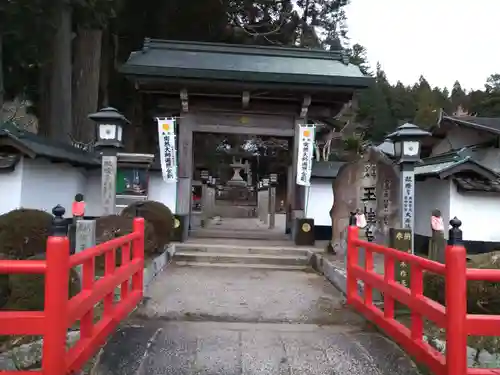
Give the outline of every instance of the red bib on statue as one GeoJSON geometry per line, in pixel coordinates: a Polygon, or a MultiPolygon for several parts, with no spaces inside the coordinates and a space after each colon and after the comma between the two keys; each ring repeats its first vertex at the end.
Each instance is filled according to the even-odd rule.
{"type": "Polygon", "coordinates": [[[81,202],[74,201],[72,207],[72,215],[80,217],[80,216],[84,216],[85,210],[85,202],[83,201],[79,201],[81,202]]]}

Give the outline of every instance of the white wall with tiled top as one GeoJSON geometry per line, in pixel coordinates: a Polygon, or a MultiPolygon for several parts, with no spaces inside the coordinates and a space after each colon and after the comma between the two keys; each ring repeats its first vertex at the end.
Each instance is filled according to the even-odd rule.
{"type": "MultiPolygon", "coordinates": [[[[416,234],[430,237],[431,233],[430,220],[432,211],[436,209],[440,210],[445,224],[445,228],[450,219],[450,180],[442,180],[435,178],[429,178],[423,181],[417,181],[415,185],[415,225],[414,230],[416,234]]],[[[446,232],[444,236],[448,236],[446,232]]]]}
{"type": "MultiPolygon", "coordinates": [[[[20,160],[13,172],[0,173],[0,215],[18,208],[28,208],[44,210],[49,212],[58,204],[62,205],[67,211],[66,216],[69,216],[74,198],[77,193],[82,193],[85,197],[87,216],[99,216],[103,214],[101,202],[101,170],[87,170],[75,167],[65,163],[52,163],[44,158],[31,159],[25,157],[20,160]]],[[[149,184],[149,199],[162,202],[175,212],[177,190],[176,183],[165,183],[162,178],[161,172],[151,172],[149,184]]]]}
{"type": "Polygon", "coordinates": [[[490,193],[459,192],[455,183],[450,185],[450,209],[451,217],[456,217],[462,221],[461,229],[463,233],[463,239],[469,241],[496,242],[500,242],[500,232],[499,228],[500,220],[500,194],[490,193]]]}
{"type": "Polygon", "coordinates": [[[22,183],[23,165],[23,160],[21,159],[19,163],[15,166],[15,170],[11,172],[0,172],[0,214],[8,212],[19,207],[21,200],[22,183]]]}

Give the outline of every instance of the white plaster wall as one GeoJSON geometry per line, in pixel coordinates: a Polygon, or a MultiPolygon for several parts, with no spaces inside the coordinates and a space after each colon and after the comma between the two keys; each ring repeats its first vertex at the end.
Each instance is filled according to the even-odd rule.
{"type": "Polygon", "coordinates": [[[500,242],[500,231],[498,230],[500,207],[500,197],[498,194],[482,193],[458,193],[456,184],[452,183],[450,186],[450,208],[451,216],[456,217],[462,221],[462,225],[463,239],[471,241],[500,242]]]}
{"type": "MultiPolygon", "coordinates": [[[[175,213],[177,192],[177,183],[172,183],[168,184],[164,182],[161,172],[151,171],[150,173],[149,188],[149,194],[148,199],[157,201],[163,203],[175,213]]],[[[85,190],[86,212],[87,216],[98,216],[102,215],[101,196],[101,169],[91,171],[87,174],[87,178],[85,190]]]]}
{"type": "Polygon", "coordinates": [[[75,194],[83,192],[86,181],[86,171],[82,168],[76,168],[64,163],[59,163],[55,164],[43,159],[35,159],[23,158],[23,168],[21,194],[20,207],[41,209],[50,212],[55,205],[60,204],[70,213],[75,194]]]}
{"type": "MultiPolygon", "coordinates": [[[[102,216],[101,193],[101,170],[86,170],[82,168],[77,168],[64,163],[53,163],[44,159],[36,159],[22,158],[13,172],[0,174],[0,215],[20,207],[45,210],[49,212],[58,204],[62,205],[67,211],[69,216],[74,197],[78,193],[84,194],[86,203],[86,216],[102,216]]],[[[150,172],[149,199],[162,202],[175,212],[176,206],[177,183],[168,184],[163,181],[161,172],[150,172]]]]}
{"type": "Polygon", "coordinates": [[[329,212],[333,205],[334,199],[332,185],[333,181],[330,179],[324,179],[312,178],[310,187],[305,189],[305,197],[306,211],[305,216],[308,218],[313,218],[315,226],[331,226],[332,224],[329,212]]]}
{"type": "Polygon", "coordinates": [[[435,178],[430,178],[423,181],[417,181],[415,187],[415,234],[427,236],[431,236],[430,219],[432,210],[437,209],[441,211],[444,223],[445,223],[445,236],[447,236],[447,224],[450,219],[450,186],[451,182],[448,180],[442,180],[435,178]]]}
{"type": "Polygon", "coordinates": [[[493,136],[487,133],[461,127],[458,127],[453,129],[448,132],[446,138],[440,142],[433,148],[431,156],[433,156],[448,152],[448,151],[453,150],[459,149],[463,147],[475,145],[484,142],[493,138],[493,136]]]}
{"type": "Polygon", "coordinates": [[[177,183],[167,183],[163,180],[161,172],[150,172],[149,191],[149,199],[160,202],[166,205],[174,213],[176,213],[177,187],[177,183]]]}
{"type": "Polygon", "coordinates": [[[16,166],[14,172],[4,173],[0,173],[0,215],[8,212],[12,210],[20,207],[21,201],[21,191],[23,171],[23,161],[22,158],[16,166]]]}
{"type": "Polygon", "coordinates": [[[86,204],[86,216],[101,216],[103,213],[101,202],[101,169],[96,169],[87,171],[86,177],[86,181],[82,192],[84,196],[86,204]]]}

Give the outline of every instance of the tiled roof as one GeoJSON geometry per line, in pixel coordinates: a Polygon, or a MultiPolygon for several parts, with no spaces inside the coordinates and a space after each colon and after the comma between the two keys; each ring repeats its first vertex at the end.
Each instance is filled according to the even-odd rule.
{"type": "Polygon", "coordinates": [[[459,161],[451,161],[439,163],[424,165],[419,166],[415,167],[415,174],[418,175],[422,175],[439,174],[444,171],[457,165],[463,163],[463,159],[459,161]]]}
{"type": "Polygon", "coordinates": [[[422,160],[422,164],[415,167],[415,174],[418,176],[450,177],[457,185],[461,190],[470,191],[495,192],[500,192],[500,175],[480,163],[470,155],[474,155],[474,148],[464,148],[464,149],[428,158],[422,160]]]}
{"type": "Polygon", "coordinates": [[[441,121],[453,121],[453,122],[461,125],[479,130],[483,130],[497,134],[500,134],[500,118],[490,118],[470,116],[453,116],[443,115],[441,121]]]}
{"type": "Polygon", "coordinates": [[[373,78],[364,76],[357,66],[349,63],[347,56],[343,50],[330,51],[295,48],[255,46],[161,40],[153,40],[147,38],[141,51],[132,52],[129,58],[119,70],[128,76],[159,77],[169,77],[177,79],[191,79],[265,83],[279,85],[283,84],[357,87],[362,88],[370,86],[373,82],[373,78]]]}
{"type": "Polygon", "coordinates": [[[484,179],[476,177],[472,178],[473,177],[454,177],[453,179],[460,189],[468,191],[479,191],[500,193],[500,179],[496,180],[492,180],[484,179]]]}
{"type": "Polygon", "coordinates": [[[27,153],[31,157],[44,157],[52,160],[65,161],[69,163],[88,167],[93,166],[100,166],[101,163],[97,154],[84,151],[76,148],[69,144],[54,141],[49,139],[20,129],[13,123],[5,123],[0,126],[0,147],[5,146],[5,141],[2,145],[2,139],[10,141],[10,145],[22,152],[27,153]]]}

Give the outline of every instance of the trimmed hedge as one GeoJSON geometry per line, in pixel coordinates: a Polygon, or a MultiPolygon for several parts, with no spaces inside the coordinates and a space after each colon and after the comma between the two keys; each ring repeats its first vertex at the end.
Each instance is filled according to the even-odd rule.
{"type": "Polygon", "coordinates": [[[143,201],[139,202],[135,202],[126,207],[121,213],[122,216],[127,217],[135,217],[137,213],[153,226],[156,235],[158,248],[159,252],[163,250],[164,246],[170,244],[173,234],[173,226],[174,224],[173,215],[170,209],[162,203],[155,201],[143,201]]]}
{"type": "Polygon", "coordinates": [[[26,259],[36,255],[45,253],[46,243],[51,227],[53,216],[45,211],[30,209],[17,209],[0,216],[0,255],[8,259],[26,259]]]}

